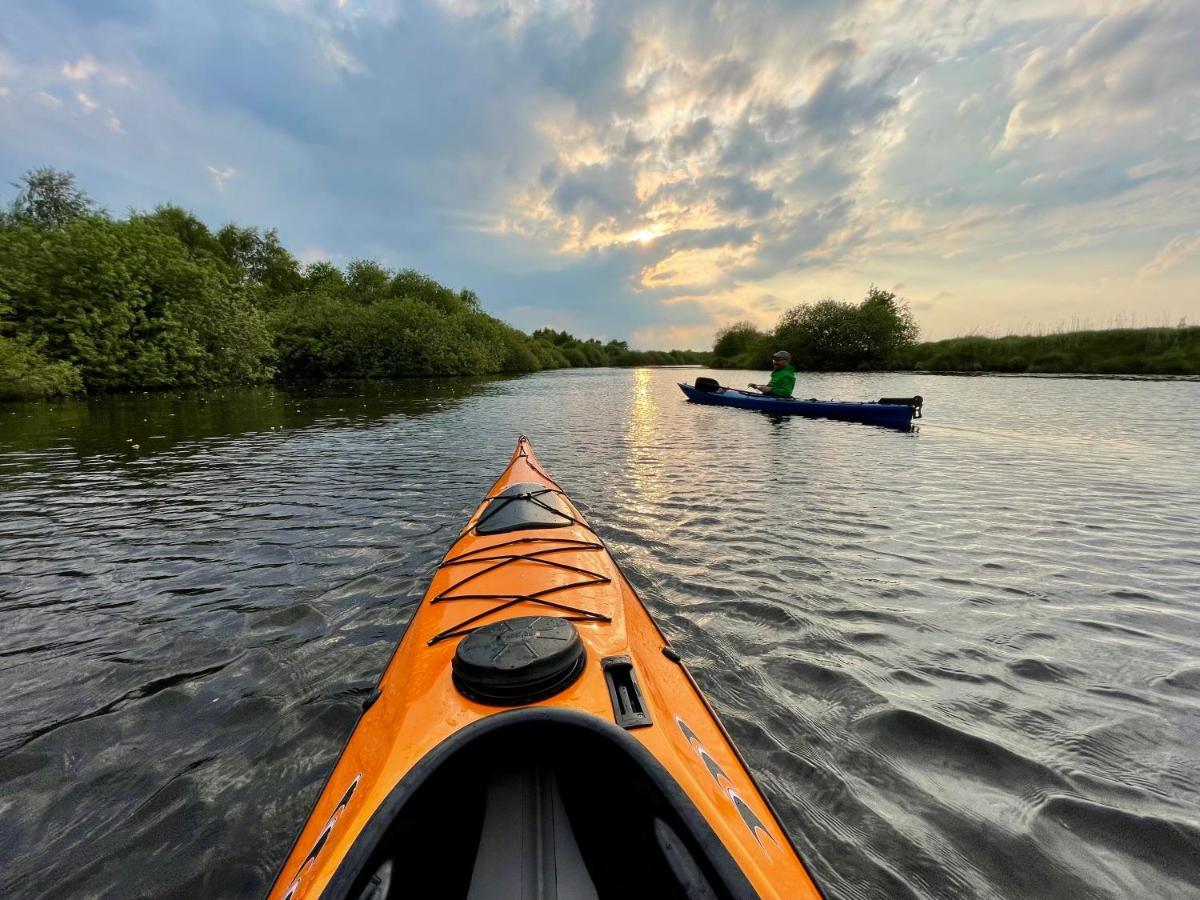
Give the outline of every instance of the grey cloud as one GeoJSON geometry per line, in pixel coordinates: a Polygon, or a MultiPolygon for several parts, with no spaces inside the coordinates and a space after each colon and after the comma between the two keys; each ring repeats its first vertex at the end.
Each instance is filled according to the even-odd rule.
{"type": "Polygon", "coordinates": [[[633,210],[637,202],[632,170],[624,161],[586,166],[561,176],[550,198],[556,210],[563,215],[578,215],[590,224],[609,217],[616,218],[627,214],[633,210]]]}
{"type": "Polygon", "coordinates": [[[808,130],[815,132],[828,142],[839,142],[845,139],[847,130],[871,124],[898,105],[898,97],[890,90],[894,69],[889,69],[864,79],[854,80],[849,66],[844,64],[835,67],[829,72],[801,108],[801,120],[808,130]]]}
{"type": "Polygon", "coordinates": [[[772,223],[772,230],[763,236],[763,244],[752,270],[760,274],[775,272],[781,269],[799,269],[813,264],[812,253],[823,246],[834,233],[846,228],[853,220],[854,202],[848,197],[835,197],[825,202],[813,206],[793,216],[779,218],[772,223]]]}
{"type": "Polygon", "coordinates": [[[730,213],[743,213],[755,219],[764,216],[781,205],[781,201],[772,190],[762,187],[743,177],[715,175],[674,182],[663,186],[656,191],[648,201],[651,206],[666,201],[672,201],[688,207],[697,207],[711,201],[720,211],[730,213]]]}
{"type": "Polygon", "coordinates": [[[710,118],[704,117],[695,120],[675,131],[668,141],[668,150],[673,157],[685,157],[695,152],[703,147],[713,135],[714,127],[710,118]]]}
{"type": "Polygon", "coordinates": [[[634,117],[644,109],[644,98],[636,91],[631,91],[626,84],[626,75],[633,59],[634,43],[631,32],[614,7],[599,3],[595,14],[600,18],[586,34],[578,36],[560,21],[548,15],[540,16],[522,32],[519,66],[537,68],[541,85],[564,96],[573,103],[578,114],[586,120],[605,123],[616,117],[634,117]]]}
{"type": "Polygon", "coordinates": [[[830,63],[840,66],[854,59],[858,54],[858,44],[852,39],[842,39],[828,42],[817,50],[811,55],[810,60],[813,64],[830,63]]]}
{"type": "Polygon", "coordinates": [[[1143,9],[1126,14],[1106,17],[1089,30],[1070,53],[1069,64],[1088,66],[1106,62],[1143,35],[1155,18],[1151,9],[1143,9]]]}
{"type": "Polygon", "coordinates": [[[609,147],[610,152],[629,160],[640,159],[659,143],[655,139],[640,139],[632,128],[625,131],[624,139],[618,144],[609,147]]]}
{"type": "Polygon", "coordinates": [[[747,90],[754,82],[755,70],[747,60],[734,56],[724,56],[713,62],[703,73],[698,80],[697,87],[706,96],[737,96],[747,90]]]}
{"type": "Polygon", "coordinates": [[[749,181],[738,178],[723,179],[723,190],[717,193],[717,206],[726,212],[743,212],[753,217],[762,217],[780,205],[780,200],[772,190],[760,187],[749,181]]]}
{"type": "Polygon", "coordinates": [[[774,161],[777,151],[767,140],[763,128],[754,124],[748,118],[744,118],[722,142],[722,151],[718,161],[721,166],[747,171],[752,171],[764,168],[774,161]]]}
{"type": "Polygon", "coordinates": [[[755,232],[753,228],[731,225],[708,229],[687,229],[675,231],[658,240],[658,249],[663,257],[683,249],[713,249],[721,247],[740,247],[752,244],[755,239],[755,232]]]}
{"type": "Polygon", "coordinates": [[[858,173],[852,169],[857,160],[846,158],[836,151],[827,151],[807,156],[798,161],[796,172],[780,189],[789,194],[797,193],[822,197],[835,196],[847,190],[858,178],[858,173]]]}

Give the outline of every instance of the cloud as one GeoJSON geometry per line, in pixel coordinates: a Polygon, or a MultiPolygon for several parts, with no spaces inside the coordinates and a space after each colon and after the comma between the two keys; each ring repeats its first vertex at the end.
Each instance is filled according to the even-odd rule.
{"type": "Polygon", "coordinates": [[[673,131],[667,141],[668,152],[675,158],[688,156],[703,148],[710,140],[714,133],[714,127],[710,118],[706,116],[695,120],[673,131]]]}
{"type": "Polygon", "coordinates": [[[931,336],[987,305],[1027,317],[1037,303],[1162,304],[1149,283],[1164,272],[1188,278],[1193,269],[1173,261],[1200,220],[1200,40],[1190,0],[1023,4],[942,0],[809,0],[742,8],[690,0],[516,2],[481,0],[214,0],[207,4],[49,1],[9,14],[0,77],[8,91],[0,165],[14,173],[42,159],[86,173],[88,190],[110,209],[176,199],[210,219],[280,227],[284,242],[337,259],[372,256],[478,290],[490,310],[528,327],[552,322],[580,333],[662,340],[748,315],[763,325],[793,302],[829,295],[859,296],[867,283],[907,284],[915,298],[948,293],[973,302],[935,303],[921,318],[931,336]],[[139,140],[94,140],[104,128],[139,140]]]}
{"type": "Polygon", "coordinates": [[[322,40],[321,45],[326,62],[334,68],[348,74],[362,74],[365,70],[361,63],[352,55],[337,40],[327,36],[322,40]]]}
{"type": "Polygon", "coordinates": [[[616,160],[607,163],[581,166],[577,169],[554,176],[554,184],[550,199],[555,211],[564,216],[571,216],[589,226],[605,220],[624,219],[637,203],[636,190],[631,169],[624,161],[616,160]]]}
{"type": "Polygon", "coordinates": [[[97,64],[91,56],[85,56],[73,63],[65,63],[62,67],[62,73],[66,78],[76,81],[85,81],[90,79],[100,70],[97,64]]]}
{"type": "Polygon", "coordinates": [[[237,171],[231,167],[227,167],[223,169],[218,169],[211,165],[207,165],[207,170],[213,178],[218,191],[223,191],[225,182],[237,175],[237,171]]]}
{"type": "Polygon", "coordinates": [[[1139,279],[1152,280],[1181,265],[1200,253],[1200,230],[1178,235],[1172,239],[1147,263],[1138,270],[1137,275],[1139,279]]]}
{"type": "Polygon", "coordinates": [[[1197,88],[1200,77],[1200,21],[1191,5],[1185,2],[1142,5],[1106,15],[1084,30],[1051,36],[1031,47],[1013,83],[1015,100],[997,149],[1002,152],[1012,151],[1030,136],[1053,136],[1087,129],[1092,133],[1108,131],[1126,122],[1148,119],[1176,101],[1193,106],[1200,97],[1197,88]]]}

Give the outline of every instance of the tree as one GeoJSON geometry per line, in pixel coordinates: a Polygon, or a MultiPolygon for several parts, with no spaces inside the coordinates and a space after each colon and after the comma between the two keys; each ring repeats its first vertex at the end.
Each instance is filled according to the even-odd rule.
{"type": "Polygon", "coordinates": [[[281,245],[276,229],[265,230],[249,227],[241,227],[229,222],[217,232],[215,239],[225,262],[238,269],[250,284],[261,286],[272,299],[299,290],[303,282],[298,261],[281,245]]]}
{"type": "Polygon", "coordinates": [[[865,299],[859,304],[827,299],[811,304],[800,304],[786,311],[780,319],[774,333],[775,343],[792,353],[794,363],[799,370],[836,371],[878,369],[896,364],[900,355],[914,345],[919,330],[905,302],[896,300],[896,295],[871,285],[865,299]]]}
{"type": "Polygon", "coordinates": [[[90,197],[76,185],[75,177],[71,172],[59,171],[49,166],[28,170],[13,186],[18,188],[18,193],[10,206],[10,217],[15,223],[26,222],[47,228],[58,228],[80,218],[99,213],[90,197]]]}
{"type": "Polygon", "coordinates": [[[899,355],[914,346],[919,335],[919,329],[905,301],[897,301],[895,293],[871,285],[858,310],[864,344],[864,362],[872,368],[880,368],[894,363],[899,355]]]}
{"type": "Polygon", "coordinates": [[[156,224],[137,218],[121,221],[93,217],[79,219],[50,231],[29,223],[0,232],[0,290],[5,294],[17,335],[49,361],[71,363],[90,392],[129,388],[153,388],[260,381],[269,376],[270,339],[265,322],[227,266],[207,254],[195,255],[173,234],[156,224]]]}
{"type": "Polygon", "coordinates": [[[713,348],[714,364],[718,367],[758,368],[767,366],[771,351],[769,347],[771,336],[760,331],[747,321],[741,321],[730,324],[718,331],[713,348]]]}
{"type": "Polygon", "coordinates": [[[346,280],[349,291],[358,302],[367,303],[373,302],[393,295],[389,293],[393,275],[389,270],[376,262],[370,260],[356,259],[350,262],[346,269],[346,280]]]}
{"type": "Polygon", "coordinates": [[[160,204],[150,213],[136,213],[131,216],[131,221],[142,221],[175,236],[192,254],[205,254],[214,259],[221,259],[224,254],[220,242],[215,238],[206,224],[193,213],[174,204],[160,204]]]}

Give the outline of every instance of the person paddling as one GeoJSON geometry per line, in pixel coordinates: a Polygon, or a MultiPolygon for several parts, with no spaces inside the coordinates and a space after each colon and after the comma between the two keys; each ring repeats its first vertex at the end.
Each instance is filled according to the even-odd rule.
{"type": "Polygon", "coordinates": [[[748,385],[766,395],[781,398],[790,398],[794,389],[796,372],[791,363],[791,353],[785,350],[779,350],[772,356],[772,371],[769,382],[765,385],[753,384],[748,385]]]}

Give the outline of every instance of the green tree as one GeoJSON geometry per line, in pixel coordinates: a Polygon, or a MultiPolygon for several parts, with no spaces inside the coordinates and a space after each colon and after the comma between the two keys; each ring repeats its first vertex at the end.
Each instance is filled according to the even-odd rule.
{"type": "Polygon", "coordinates": [[[154,388],[260,380],[269,375],[270,343],[264,320],[247,298],[241,286],[216,259],[194,257],[178,238],[152,223],[136,219],[123,222],[94,217],[77,219],[51,231],[29,224],[0,231],[0,277],[16,330],[50,360],[75,365],[88,391],[143,387],[154,388]]]}
{"type": "Polygon", "coordinates": [[[229,222],[217,232],[215,239],[225,262],[236,268],[249,283],[262,288],[258,295],[268,306],[272,305],[268,298],[275,298],[299,290],[303,284],[299,263],[281,244],[276,229],[265,230],[241,227],[229,222]]]}
{"type": "Polygon", "coordinates": [[[38,348],[27,342],[9,336],[15,329],[12,319],[13,309],[6,304],[7,294],[0,288],[0,400],[37,400],[82,392],[82,383],[78,371],[69,363],[49,360],[39,352],[38,348]]]}
{"type": "Polygon", "coordinates": [[[769,365],[771,336],[759,330],[747,321],[739,321],[725,327],[718,331],[713,348],[714,365],[718,367],[741,368],[762,368],[769,365]]]}
{"type": "Polygon", "coordinates": [[[785,312],[777,325],[773,336],[778,347],[791,351],[797,369],[835,371],[875,369],[897,364],[902,354],[914,345],[919,330],[905,303],[897,300],[894,294],[871,286],[865,299],[859,305],[831,299],[795,306],[785,312]]]}
{"type": "Polygon", "coordinates": [[[896,294],[871,285],[867,295],[858,308],[864,347],[864,357],[860,364],[864,363],[871,368],[880,368],[896,364],[901,356],[914,346],[919,336],[920,330],[906,303],[897,299],[896,294]]]}
{"type": "Polygon", "coordinates": [[[14,223],[29,223],[46,228],[59,228],[79,218],[99,213],[90,197],[78,187],[74,174],[49,167],[42,167],[27,171],[12,185],[19,190],[10,207],[9,215],[14,223]]]}
{"type": "Polygon", "coordinates": [[[131,221],[143,222],[174,236],[194,255],[204,255],[214,259],[222,259],[224,255],[223,248],[206,224],[193,213],[174,204],[160,204],[151,213],[135,213],[130,217],[131,221]]]}

